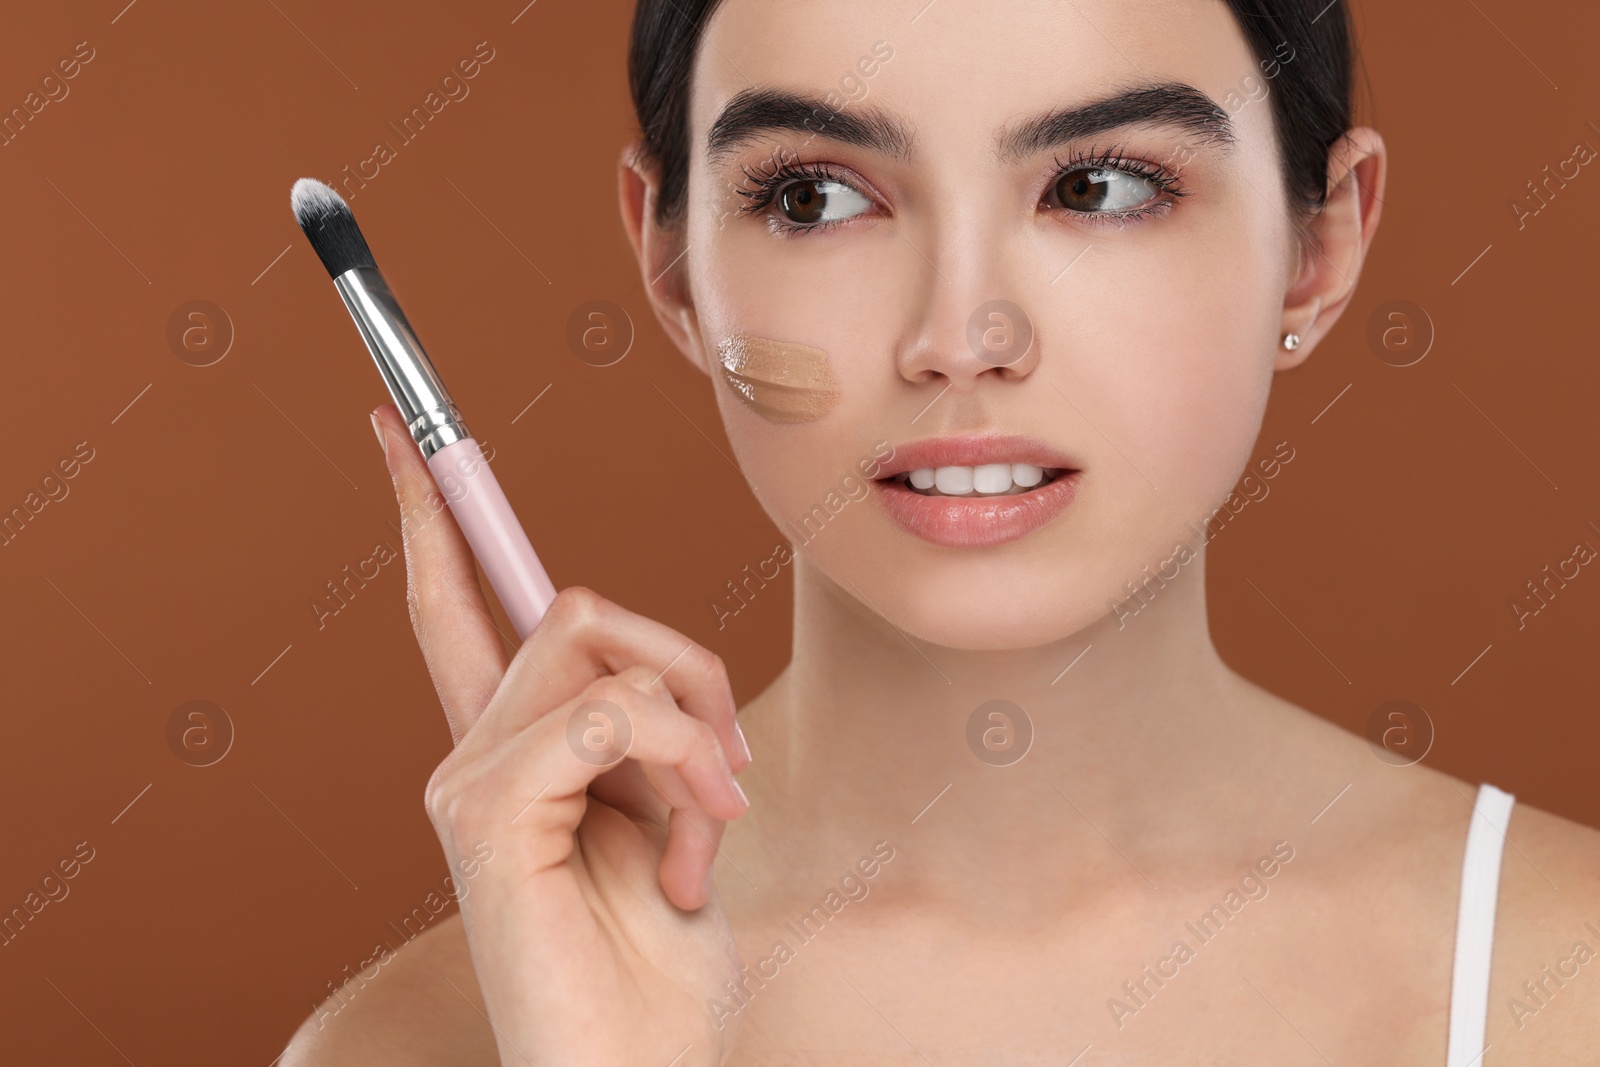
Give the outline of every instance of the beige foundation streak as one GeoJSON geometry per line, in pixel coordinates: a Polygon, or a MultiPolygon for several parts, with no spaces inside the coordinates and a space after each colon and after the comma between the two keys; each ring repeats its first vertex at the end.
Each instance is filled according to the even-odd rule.
{"type": "Polygon", "coordinates": [[[807,346],[746,335],[734,334],[718,343],[719,365],[724,379],[750,410],[770,421],[782,424],[818,420],[832,410],[839,398],[838,384],[824,351],[807,346]]]}

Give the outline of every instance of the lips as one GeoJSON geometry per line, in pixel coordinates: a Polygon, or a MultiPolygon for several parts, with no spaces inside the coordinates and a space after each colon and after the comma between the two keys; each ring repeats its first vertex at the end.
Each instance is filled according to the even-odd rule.
{"type": "Polygon", "coordinates": [[[924,541],[945,547],[968,548],[997,546],[1019,540],[1056,519],[1074,501],[1083,477],[1080,460],[1038,439],[1009,435],[974,435],[921,440],[896,448],[892,459],[881,468],[882,476],[871,483],[876,497],[896,524],[924,541]],[[956,466],[980,466],[999,463],[1028,464],[1046,469],[1054,477],[1025,492],[1008,495],[961,497],[923,494],[913,490],[902,476],[912,470],[956,466]]]}

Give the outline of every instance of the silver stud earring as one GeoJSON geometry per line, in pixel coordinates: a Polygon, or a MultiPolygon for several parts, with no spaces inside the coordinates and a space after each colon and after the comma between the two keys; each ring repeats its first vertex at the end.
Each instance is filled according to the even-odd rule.
{"type": "MultiPolygon", "coordinates": [[[[1295,351],[1302,345],[1303,339],[1301,335],[1293,332],[1284,335],[1282,342],[1283,348],[1289,351],[1295,351]]],[[[1318,297],[1313,305],[1307,328],[1308,333],[1314,327],[1322,305],[1322,298],[1318,297]]]]}

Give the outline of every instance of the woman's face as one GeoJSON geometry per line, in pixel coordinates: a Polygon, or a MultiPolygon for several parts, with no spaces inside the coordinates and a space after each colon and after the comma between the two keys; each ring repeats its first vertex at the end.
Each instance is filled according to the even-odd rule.
{"type": "Polygon", "coordinates": [[[685,270],[694,358],[712,378],[730,442],[764,509],[810,564],[900,628],[928,642],[969,649],[1029,647],[1060,639],[1111,615],[1133,581],[1171,558],[1233,487],[1252,456],[1269,389],[1295,257],[1264,74],[1225,4],[1192,0],[934,0],[926,7],[855,0],[724,0],[702,39],[692,85],[685,270]],[[1014,463],[1069,471],[1057,484],[982,502],[925,496],[868,478],[901,471],[910,458],[918,468],[946,467],[934,489],[962,490],[961,467],[989,467],[980,490],[1014,463]],[[1014,443],[995,452],[913,456],[906,446],[931,439],[995,435],[1031,438],[1045,453],[1014,443]],[[812,99],[822,106],[801,129],[783,102],[745,111],[732,129],[723,110],[752,88],[812,99]],[[1104,109],[1053,123],[1048,117],[1123,96],[1122,114],[1105,128],[1104,109]],[[716,154],[707,141],[720,116],[730,137],[716,154]],[[1161,114],[1126,123],[1144,105],[1161,114]],[[766,197],[758,180],[777,173],[766,197]]]}

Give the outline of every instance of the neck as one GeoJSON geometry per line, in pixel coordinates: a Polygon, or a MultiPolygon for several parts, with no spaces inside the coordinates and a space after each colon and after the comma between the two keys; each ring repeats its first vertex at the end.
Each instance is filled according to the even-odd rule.
{"type": "Polygon", "coordinates": [[[914,898],[970,899],[975,880],[987,895],[997,886],[1030,885],[1059,902],[1075,883],[1085,892],[1113,876],[1119,884],[1201,842],[1215,848],[1219,797],[1233,797],[1244,760],[1260,747],[1262,702],[1244,699],[1252,688],[1220,661],[1206,626],[1203,551],[1178,582],[1168,584],[1133,617],[1106,612],[1065,638],[1030,648],[976,651],[935,646],[902,632],[799,557],[795,560],[794,658],[742,717],[756,758],[745,778],[763,834],[783,842],[783,881],[847,865],[881,839],[915,860],[897,867],[897,884],[914,898]]]}

